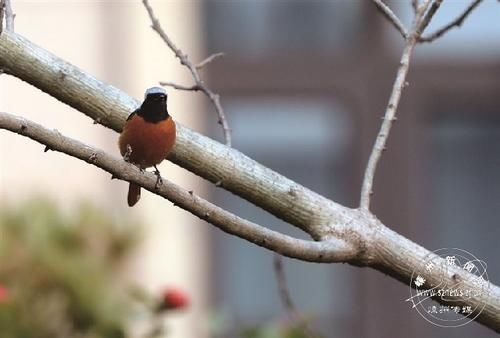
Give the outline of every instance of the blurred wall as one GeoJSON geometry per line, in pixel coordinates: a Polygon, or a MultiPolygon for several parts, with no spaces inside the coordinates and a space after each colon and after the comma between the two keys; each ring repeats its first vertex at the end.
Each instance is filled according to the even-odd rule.
{"type": "MultiPolygon", "coordinates": [[[[140,203],[131,210],[126,204],[127,183],[111,179],[109,174],[60,153],[43,151],[44,147],[23,137],[2,131],[0,135],[0,203],[14,202],[38,193],[54,198],[65,211],[82,199],[88,199],[108,209],[109,213],[139,220],[145,227],[145,241],[130,267],[129,276],[154,292],[159,293],[162,288],[169,285],[178,286],[188,292],[193,301],[188,313],[175,315],[170,320],[172,337],[202,337],[206,335],[204,323],[198,318],[206,318],[205,290],[208,284],[205,227],[193,217],[160,198],[144,191],[140,203]]],[[[162,80],[190,83],[190,77],[170,51],[150,28],[150,20],[140,1],[12,1],[16,13],[15,30],[49,51],[81,68],[105,82],[114,85],[142,101],[144,89],[162,80]]],[[[89,118],[14,77],[2,75],[0,79],[0,103],[3,111],[24,116],[45,126],[119,156],[116,133],[92,122],[89,118]]],[[[173,1],[151,1],[157,16],[172,39],[195,61],[200,59],[200,19],[199,2],[173,1]]],[[[195,129],[203,126],[205,118],[200,113],[202,107],[196,95],[191,93],[181,94],[169,91],[169,111],[175,119],[195,129]]],[[[200,182],[170,163],[164,163],[159,167],[163,175],[181,185],[200,192],[204,189],[200,182]]]]}

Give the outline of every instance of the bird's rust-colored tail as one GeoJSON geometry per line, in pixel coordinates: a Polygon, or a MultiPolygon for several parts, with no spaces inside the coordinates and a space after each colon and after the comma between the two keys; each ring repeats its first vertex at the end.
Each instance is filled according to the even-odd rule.
{"type": "Polygon", "coordinates": [[[133,206],[139,201],[141,193],[141,187],[138,185],[131,183],[129,185],[128,195],[127,202],[128,200],[128,204],[131,208],[133,206]]]}

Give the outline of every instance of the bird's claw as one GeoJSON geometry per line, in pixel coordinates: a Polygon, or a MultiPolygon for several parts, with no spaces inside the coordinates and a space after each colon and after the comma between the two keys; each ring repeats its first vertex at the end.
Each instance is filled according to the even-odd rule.
{"type": "Polygon", "coordinates": [[[163,181],[161,177],[161,173],[160,172],[156,166],[155,164],[154,168],[155,168],[154,174],[157,176],[157,180],[155,184],[155,189],[159,189],[157,188],[163,184],[163,181]]]}

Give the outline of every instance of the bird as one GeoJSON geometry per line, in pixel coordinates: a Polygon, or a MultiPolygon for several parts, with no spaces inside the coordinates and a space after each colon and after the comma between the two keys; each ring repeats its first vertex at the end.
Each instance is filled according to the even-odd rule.
{"type": "MultiPolygon", "coordinates": [[[[125,161],[129,162],[137,166],[142,170],[153,166],[158,177],[157,184],[162,182],[160,172],[156,166],[164,160],[173,148],[176,140],[176,125],[172,118],[169,114],[167,108],[167,92],[162,87],[152,87],[145,90],[144,100],[138,108],[129,115],[127,119],[118,141],[120,152],[125,161]]],[[[129,187],[127,201],[130,207],[134,206],[139,200],[141,195],[141,187],[134,183],[129,183],[129,187]]]]}

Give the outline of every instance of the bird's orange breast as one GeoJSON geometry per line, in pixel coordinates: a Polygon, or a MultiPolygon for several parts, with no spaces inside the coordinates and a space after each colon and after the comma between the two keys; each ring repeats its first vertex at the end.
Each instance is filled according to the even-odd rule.
{"type": "Polygon", "coordinates": [[[174,121],[169,117],[162,121],[154,123],[145,121],[142,117],[136,114],[127,122],[119,138],[119,145],[120,151],[123,157],[127,152],[127,145],[130,145],[132,151],[129,157],[129,161],[138,165],[142,168],[150,167],[158,164],[163,161],[175,144],[176,134],[176,129],[174,121]]]}

